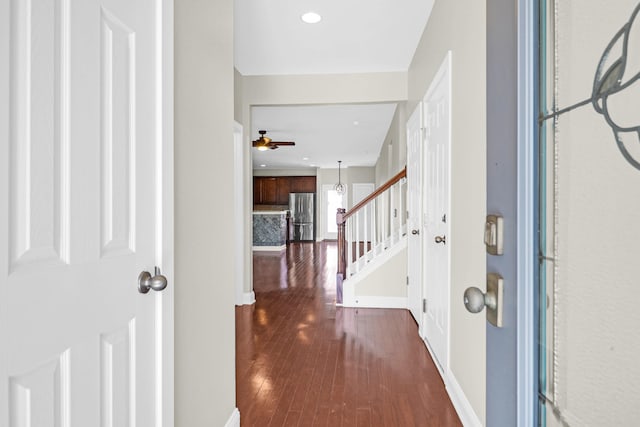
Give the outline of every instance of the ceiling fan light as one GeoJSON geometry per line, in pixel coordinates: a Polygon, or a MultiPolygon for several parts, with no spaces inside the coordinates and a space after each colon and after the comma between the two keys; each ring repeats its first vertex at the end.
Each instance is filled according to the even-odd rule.
{"type": "Polygon", "coordinates": [[[320,15],[314,12],[307,12],[301,16],[302,21],[309,24],[314,24],[320,22],[322,18],[320,15]]]}
{"type": "Polygon", "coordinates": [[[269,149],[270,148],[266,145],[258,145],[256,148],[260,151],[265,151],[269,149]]]}

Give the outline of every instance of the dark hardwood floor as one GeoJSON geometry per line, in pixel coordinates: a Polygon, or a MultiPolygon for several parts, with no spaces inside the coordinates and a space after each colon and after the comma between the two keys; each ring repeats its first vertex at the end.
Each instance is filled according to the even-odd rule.
{"type": "Polygon", "coordinates": [[[460,426],[460,422],[447,395],[440,377],[424,345],[418,337],[416,325],[408,310],[340,308],[335,306],[336,243],[293,243],[283,253],[254,252],[254,288],[256,295],[256,305],[236,307],[236,351],[237,404],[240,411],[242,426],[331,426],[394,426],[460,426]]]}

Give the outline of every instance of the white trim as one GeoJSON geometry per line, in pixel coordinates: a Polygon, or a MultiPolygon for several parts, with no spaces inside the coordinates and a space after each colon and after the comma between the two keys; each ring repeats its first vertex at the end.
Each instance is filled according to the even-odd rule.
{"type": "Polygon", "coordinates": [[[378,256],[374,258],[355,274],[343,282],[343,301],[342,306],[347,307],[393,308],[401,308],[406,309],[408,305],[407,297],[389,297],[383,296],[355,295],[355,286],[364,280],[393,257],[397,255],[403,250],[407,248],[407,239],[404,235],[398,243],[387,249],[378,256]]]}
{"type": "Polygon", "coordinates": [[[242,305],[244,288],[245,274],[245,251],[244,202],[244,157],[243,126],[234,120],[233,130],[234,134],[234,191],[235,195],[234,200],[235,221],[234,225],[235,229],[235,250],[234,263],[235,271],[236,305],[242,305]]]}
{"type": "Polygon", "coordinates": [[[240,413],[238,409],[239,408],[234,408],[234,409],[231,415],[228,420],[225,424],[224,427],[240,427],[240,413]]]}
{"type": "Polygon", "coordinates": [[[286,245],[282,245],[278,246],[254,246],[251,248],[255,251],[281,251],[285,249],[286,249],[286,245]]]}
{"type": "MultiPolygon", "coordinates": [[[[351,295],[347,300],[346,294],[343,294],[343,307],[377,308],[407,309],[407,297],[376,296],[357,296],[351,295]]],[[[335,304],[339,306],[341,304],[335,304]]]]}
{"type": "Polygon", "coordinates": [[[157,114],[161,115],[160,135],[162,147],[161,169],[162,189],[162,197],[158,207],[161,211],[161,248],[156,255],[156,265],[161,266],[163,274],[167,277],[170,286],[156,297],[157,321],[160,326],[156,345],[161,359],[156,361],[156,379],[160,396],[156,395],[156,412],[157,425],[169,427],[174,426],[175,408],[175,391],[174,368],[175,363],[174,312],[175,293],[174,280],[175,276],[174,209],[175,202],[174,195],[174,2],[170,0],[162,0],[156,9],[157,37],[156,43],[161,42],[157,60],[161,69],[161,77],[157,84],[161,86],[162,97],[159,101],[157,114]]]}
{"type": "Polygon", "coordinates": [[[446,389],[457,413],[464,427],[482,427],[482,423],[478,417],[452,372],[449,368],[444,379],[446,389]]]}
{"type": "Polygon", "coordinates": [[[255,303],[256,302],[255,297],[255,293],[256,292],[253,291],[249,292],[244,292],[242,295],[240,303],[236,305],[251,305],[255,303]]]}
{"type": "Polygon", "coordinates": [[[535,111],[536,76],[537,64],[537,16],[535,2],[518,0],[518,102],[517,213],[517,281],[518,285],[517,300],[517,424],[521,427],[532,427],[538,424],[537,340],[536,333],[538,322],[536,310],[537,286],[535,282],[536,237],[536,172],[535,111]]]}
{"type": "Polygon", "coordinates": [[[425,345],[426,348],[444,383],[447,393],[464,427],[482,427],[482,423],[473,408],[462,388],[459,384],[450,368],[447,368],[445,373],[442,367],[438,362],[427,340],[421,334],[420,337],[425,345]]]}
{"type": "MultiPolygon", "coordinates": [[[[389,240],[377,247],[376,255],[360,268],[356,271],[344,281],[344,284],[352,288],[358,283],[367,278],[371,273],[384,264],[403,250],[407,248],[407,236],[405,235],[395,244],[393,246],[389,240]]],[[[351,271],[351,266],[348,266],[348,275],[351,271]]]]}

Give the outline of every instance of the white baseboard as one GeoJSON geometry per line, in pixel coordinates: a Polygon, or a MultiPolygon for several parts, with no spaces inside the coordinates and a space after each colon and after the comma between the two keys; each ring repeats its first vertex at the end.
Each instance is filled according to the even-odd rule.
{"type": "Polygon", "coordinates": [[[399,308],[404,309],[408,308],[408,301],[406,296],[397,297],[395,296],[372,296],[368,295],[360,296],[355,295],[356,285],[366,280],[371,274],[375,274],[376,270],[401,252],[407,245],[406,237],[373,259],[363,267],[360,271],[353,275],[343,282],[343,302],[342,306],[346,307],[381,308],[399,308]]]}
{"type": "Polygon", "coordinates": [[[379,308],[392,308],[407,309],[407,297],[396,297],[374,296],[363,296],[347,295],[346,292],[343,296],[343,307],[379,308]]]}
{"type": "Polygon", "coordinates": [[[255,294],[252,290],[251,292],[245,292],[236,297],[236,301],[235,306],[251,305],[255,303],[255,294]]]}
{"type": "Polygon", "coordinates": [[[353,286],[366,278],[370,274],[371,274],[379,267],[383,265],[407,247],[407,239],[403,238],[395,244],[390,247],[384,247],[380,246],[376,251],[380,253],[356,271],[350,271],[351,266],[348,268],[347,275],[352,274],[345,279],[345,283],[349,283],[353,286]]]}
{"type": "Polygon", "coordinates": [[[464,392],[450,369],[448,369],[445,378],[445,386],[455,409],[464,427],[482,427],[482,423],[473,409],[464,392]]]}
{"type": "Polygon", "coordinates": [[[243,299],[242,304],[245,305],[251,305],[255,303],[255,295],[254,291],[250,291],[252,292],[247,292],[243,293],[243,299]]]}
{"type": "Polygon", "coordinates": [[[239,408],[235,408],[232,413],[230,417],[224,426],[225,427],[240,427],[240,413],[238,409],[239,408]]]}
{"type": "Polygon", "coordinates": [[[251,248],[255,251],[281,251],[285,249],[286,249],[286,245],[283,245],[279,246],[254,246],[251,248]]]}

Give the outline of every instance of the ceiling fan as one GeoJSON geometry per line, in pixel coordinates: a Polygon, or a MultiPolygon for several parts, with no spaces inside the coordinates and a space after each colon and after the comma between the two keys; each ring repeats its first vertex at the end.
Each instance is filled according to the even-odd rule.
{"type": "Polygon", "coordinates": [[[295,146],[295,142],[289,141],[272,141],[272,139],[265,136],[267,130],[260,130],[257,132],[261,135],[259,139],[252,141],[252,146],[257,149],[261,151],[265,151],[269,149],[273,150],[278,148],[280,146],[295,146]]]}

